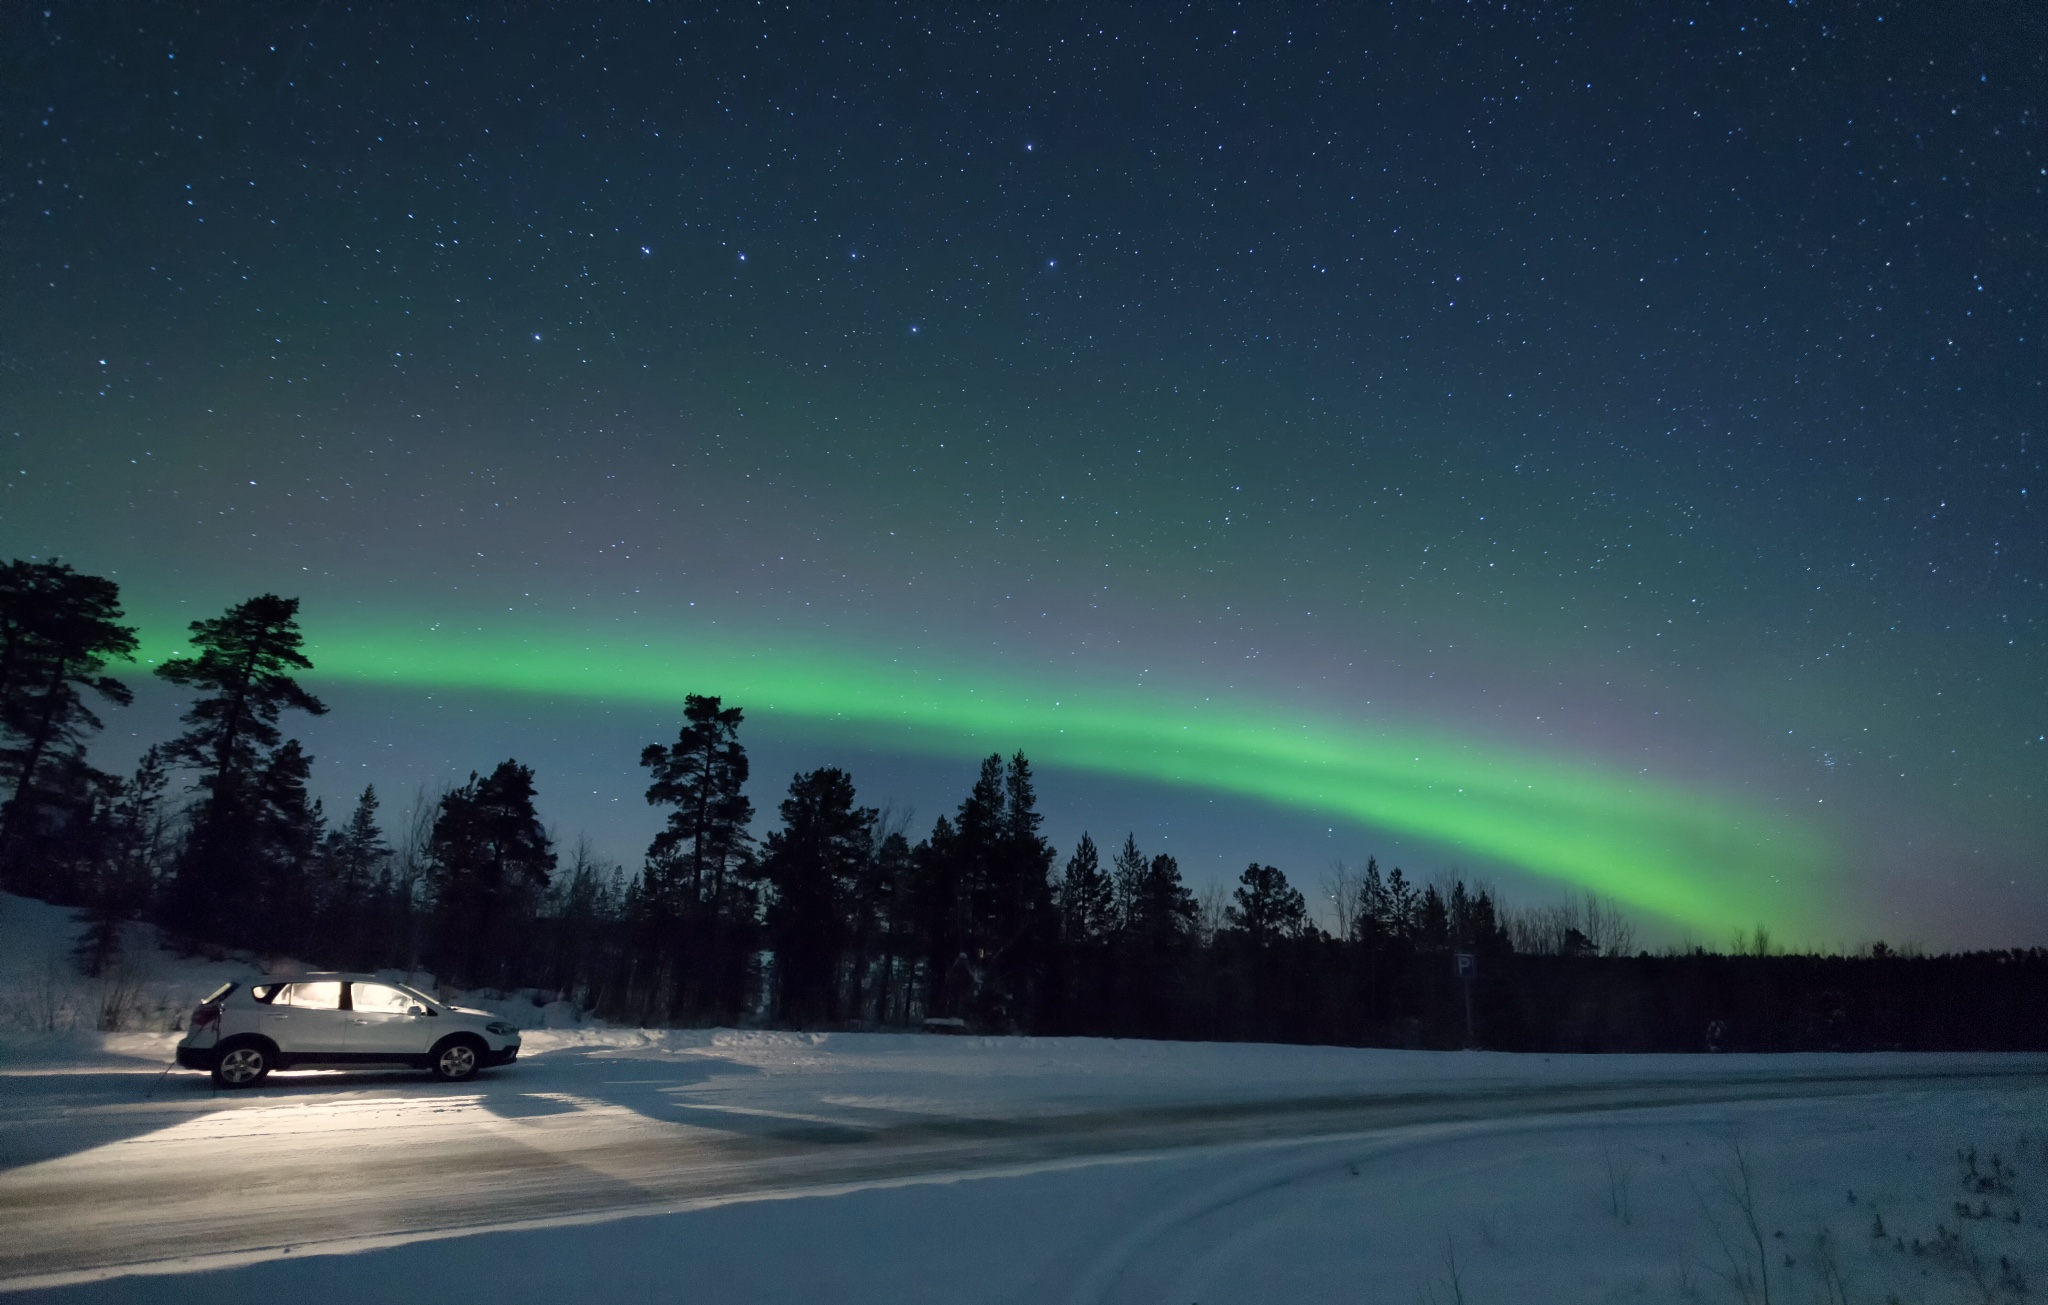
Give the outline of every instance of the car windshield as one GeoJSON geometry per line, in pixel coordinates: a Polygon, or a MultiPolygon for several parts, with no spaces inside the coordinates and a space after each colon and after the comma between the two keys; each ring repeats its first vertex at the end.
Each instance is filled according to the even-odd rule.
{"type": "Polygon", "coordinates": [[[422,1004],[433,1010],[441,1004],[435,999],[427,996],[416,989],[403,984],[395,986],[418,1000],[422,1004]]]}

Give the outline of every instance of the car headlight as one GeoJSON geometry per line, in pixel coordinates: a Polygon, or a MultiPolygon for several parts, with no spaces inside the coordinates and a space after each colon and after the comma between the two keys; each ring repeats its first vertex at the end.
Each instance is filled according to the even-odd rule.
{"type": "Polygon", "coordinates": [[[516,1026],[502,1021],[494,1021],[486,1025],[486,1031],[496,1036],[511,1036],[517,1034],[518,1030],[516,1026]]]}

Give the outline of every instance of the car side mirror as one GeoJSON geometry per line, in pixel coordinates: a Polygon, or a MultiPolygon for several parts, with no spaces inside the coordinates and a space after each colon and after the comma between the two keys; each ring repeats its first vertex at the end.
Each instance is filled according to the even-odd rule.
{"type": "Polygon", "coordinates": [[[409,1014],[416,1017],[428,1015],[428,1011],[423,1007],[418,1005],[413,1005],[409,1010],[409,1014]]]}

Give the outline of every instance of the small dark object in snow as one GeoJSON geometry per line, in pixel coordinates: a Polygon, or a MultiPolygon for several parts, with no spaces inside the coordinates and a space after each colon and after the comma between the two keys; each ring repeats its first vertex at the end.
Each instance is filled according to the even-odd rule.
{"type": "Polygon", "coordinates": [[[1871,1236],[1875,1239],[1883,1239],[1887,1234],[1881,1219],[1881,1214],[1875,1215],[1873,1225],[1871,1236]]]}
{"type": "Polygon", "coordinates": [[[1853,1190],[1848,1190],[1847,1195],[1848,1203],[1853,1205],[1857,1203],[1857,1199],[1853,1190]]]}
{"type": "Polygon", "coordinates": [[[960,1035],[968,1032],[966,1020],[956,1017],[928,1017],[923,1023],[925,1032],[960,1035]]]}

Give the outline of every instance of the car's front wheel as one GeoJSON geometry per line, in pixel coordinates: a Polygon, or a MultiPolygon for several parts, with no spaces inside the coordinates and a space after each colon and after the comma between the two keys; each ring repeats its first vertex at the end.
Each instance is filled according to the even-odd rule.
{"type": "Polygon", "coordinates": [[[437,1046],[431,1056],[431,1070],[438,1079],[452,1082],[465,1080],[473,1076],[481,1064],[484,1048],[475,1039],[453,1038],[437,1046]]]}
{"type": "Polygon", "coordinates": [[[213,1072],[213,1080],[217,1086],[234,1089],[250,1087],[266,1076],[273,1067],[272,1058],[264,1046],[253,1041],[231,1044],[219,1052],[213,1072]]]}

